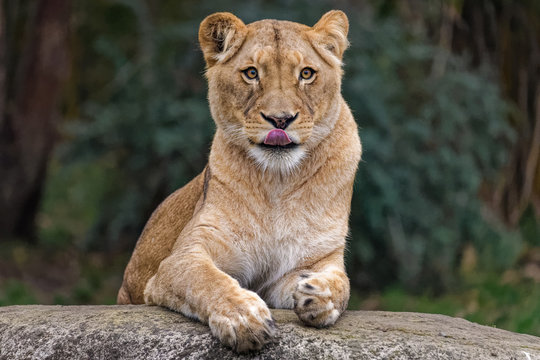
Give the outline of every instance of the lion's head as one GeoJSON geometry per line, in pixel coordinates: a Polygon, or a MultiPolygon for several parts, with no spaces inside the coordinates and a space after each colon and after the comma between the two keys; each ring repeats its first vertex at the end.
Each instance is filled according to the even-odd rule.
{"type": "Polygon", "coordinates": [[[342,73],[341,60],[347,46],[348,20],[342,11],[329,11],[312,27],[288,21],[264,20],[246,25],[231,13],[217,13],[209,16],[200,24],[199,39],[207,65],[210,108],[214,119],[226,140],[242,147],[264,169],[289,172],[299,165],[302,159],[330,133],[339,115],[341,100],[340,90],[342,73]]]}

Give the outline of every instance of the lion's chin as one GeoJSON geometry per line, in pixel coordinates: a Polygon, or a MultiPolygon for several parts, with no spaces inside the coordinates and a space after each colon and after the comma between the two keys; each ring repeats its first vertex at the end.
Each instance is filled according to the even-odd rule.
{"type": "Polygon", "coordinates": [[[271,146],[263,144],[252,146],[249,151],[250,156],[254,159],[259,168],[264,172],[268,171],[280,173],[286,175],[293,173],[297,170],[306,154],[306,153],[302,146],[293,143],[282,146],[271,146]]]}

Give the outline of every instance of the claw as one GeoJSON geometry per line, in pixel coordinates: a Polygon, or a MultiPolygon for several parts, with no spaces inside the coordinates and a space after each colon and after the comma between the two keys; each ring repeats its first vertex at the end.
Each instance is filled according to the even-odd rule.
{"type": "Polygon", "coordinates": [[[273,318],[271,319],[267,319],[266,322],[274,331],[276,328],[276,324],[274,319],[273,318]]]}
{"type": "Polygon", "coordinates": [[[312,284],[306,283],[304,285],[305,289],[306,288],[310,290],[316,289],[313,287],[315,286],[310,285],[312,284]]]}

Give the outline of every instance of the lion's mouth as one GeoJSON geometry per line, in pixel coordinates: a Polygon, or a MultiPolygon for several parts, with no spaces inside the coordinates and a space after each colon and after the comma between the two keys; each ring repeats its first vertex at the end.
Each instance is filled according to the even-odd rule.
{"type": "Polygon", "coordinates": [[[264,142],[258,145],[266,149],[279,150],[292,149],[299,145],[293,142],[285,131],[281,129],[274,129],[269,131],[264,140],[264,142]]]}
{"type": "Polygon", "coordinates": [[[260,146],[260,147],[268,149],[277,150],[281,150],[292,149],[298,147],[299,145],[295,143],[292,142],[286,145],[270,145],[262,143],[258,145],[260,146]]]}
{"type": "Polygon", "coordinates": [[[264,145],[275,146],[286,146],[292,143],[292,141],[284,130],[280,129],[274,129],[270,131],[269,131],[264,140],[264,145]]]}

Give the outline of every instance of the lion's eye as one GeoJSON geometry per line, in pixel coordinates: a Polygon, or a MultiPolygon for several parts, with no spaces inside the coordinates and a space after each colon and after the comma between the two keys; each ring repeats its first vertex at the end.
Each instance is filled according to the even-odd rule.
{"type": "Polygon", "coordinates": [[[250,67],[245,70],[243,70],[244,75],[250,80],[252,80],[258,78],[258,72],[256,68],[254,67],[250,67]]]}
{"type": "Polygon", "coordinates": [[[308,67],[305,68],[301,70],[300,75],[301,79],[306,80],[308,80],[312,78],[315,73],[316,72],[312,69],[308,67]]]}

